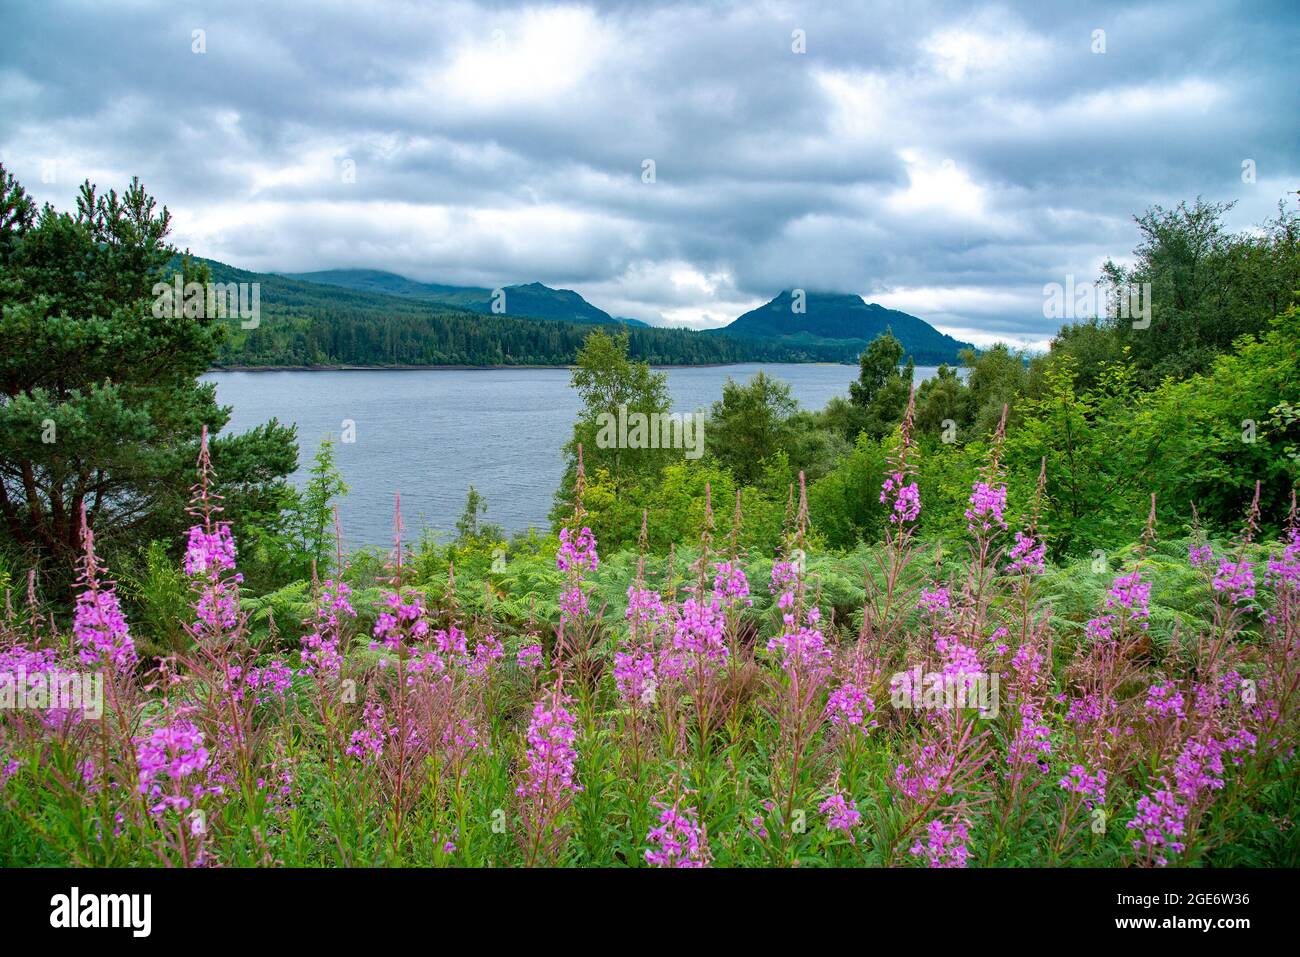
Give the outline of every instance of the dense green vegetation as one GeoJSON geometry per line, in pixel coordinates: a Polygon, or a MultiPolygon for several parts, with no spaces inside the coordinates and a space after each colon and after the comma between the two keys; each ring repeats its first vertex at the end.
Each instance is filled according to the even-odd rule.
{"type": "MultiPolygon", "coordinates": [[[[1060,559],[1131,544],[1146,520],[1153,492],[1159,531],[1182,535],[1196,509],[1205,526],[1227,529],[1240,519],[1260,482],[1261,517],[1271,530],[1279,529],[1300,470],[1300,332],[1293,292],[1300,284],[1297,218],[1286,210],[1256,232],[1227,234],[1220,223],[1225,207],[1200,203],[1138,217],[1143,237],[1132,268],[1113,277],[1152,284],[1152,322],[1145,330],[1115,315],[1066,324],[1045,354],[1030,356],[1003,345],[962,354],[965,376],[946,366],[916,390],[914,428],[924,509],[919,532],[933,539],[955,537],[965,525],[966,497],[1005,408],[1007,416],[1005,462],[1010,488],[1026,502],[1045,464],[1050,549],[1060,559]]],[[[700,520],[707,485],[718,502],[743,501],[746,542],[767,552],[775,547],[792,488],[802,472],[808,481],[813,536],[824,545],[844,549],[880,537],[887,508],[863,491],[884,471],[908,397],[911,372],[899,341],[886,332],[864,349],[850,393],[819,410],[800,410],[784,386],[765,377],[726,385],[705,426],[705,456],[691,461],[680,450],[629,452],[594,450],[594,418],[611,407],[612,389],[583,393],[585,406],[570,447],[571,468],[557,496],[557,516],[570,497],[576,442],[588,449],[590,525],[604,544],[629,547],[637,540],[643,506],[661,519],[650,537],[658,550],[700,520]]],[[[639,397],[629,407],[660,410],[663,381],[627,362],[626,349],[598,330],[577,362],[580,376],[625,382],[639,397]]]]}

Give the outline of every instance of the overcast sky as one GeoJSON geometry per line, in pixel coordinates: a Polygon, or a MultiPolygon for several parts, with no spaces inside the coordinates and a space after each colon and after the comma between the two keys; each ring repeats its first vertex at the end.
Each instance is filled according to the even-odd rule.
{"type": "Polygon", "coordinates": [[[1286,192],[1300,188],[1299,3],[956,4],[930,3],[595,4],[432,3],[313,0],[301,3],[56,2],[6,3],[0,43],[0,154],[36,197],[67,208],[81,179],[119,188],[135,174],[174,213],[174,243],[235,266],[268,272],[370,266],[419,279],[490,287],[534,280],[576,290],[606,311],[666,325],[718,326],[787,288],[842,290],[916,314],[964,340],[1044,345],[1058,323],[1043,317],[1043,283],[1095,279],[1104,258],[1129,255],[1137,240],[1132,214],[1194,197],[1238,202],[1230,222],[1241,229],[1269,218],[1286,192]],[[1255,183],[1242,182],[1243,161],[1254,160],[1255,183]]]}

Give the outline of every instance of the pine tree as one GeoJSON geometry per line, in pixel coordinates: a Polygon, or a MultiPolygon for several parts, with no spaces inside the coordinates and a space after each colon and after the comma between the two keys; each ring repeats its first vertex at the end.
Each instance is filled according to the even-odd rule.
{"type": "MultiPolygon", "coordinates": [[[[124,192],[100,194],[88,181],[81,186],[74,212],[59,212],[48,204],[37,213],[23,187],[0,165],[0,410],[0,532],[37,562],[66,576],[76,563],[81,508],[102,542],[140,545],[152,538],[171,540],[180,533],[201,426],[215,434],[227,422],[230,410],[217,406],[214,386],[198,382],[216,355],[223,326],[219,319],[186,317],[181,309],[156,309],[155,282],[170,283],[175,249],[165,242],[171,217],[135,179],[124,192]]],[[[296,465],[294,430],[272,423],[254,432],[213,442],[212,455],[232,519],[245,507],[255,507],[296,465]]],[[[205,282],[207,275],[187,258],[179,262],[183,282],[205,282]]]]}

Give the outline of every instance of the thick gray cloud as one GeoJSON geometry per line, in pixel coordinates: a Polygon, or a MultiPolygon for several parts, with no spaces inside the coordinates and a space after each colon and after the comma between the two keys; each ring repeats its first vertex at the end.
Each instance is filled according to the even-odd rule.
{"type": "Polygon", "coordinates": [[[1300,46],[1300,13],[1292,2],[971,5],[939,3],[536,4],[338,0],[284,3],[52,2],[9,8],[0,47],[0,147],[6,163],[38,197],[66,207],[83,177],[108,187],[137,175],[175,213],[175,241],[200,254],[261,271],[373,266],[425,280],[490,285],[536,280],[576,289],[607,310],[663,324],[717,325],[788,287],[846,290],[916,314],[965,339],[1043,344],[1057,324],[1041,315],[1044,283],[1094,279],[1105,257],[1123,258],[1137,242],[1133,214],[1194,197],[1237,202],[1230,224],[1242,228],[1262,221],[1300,180],[1293,52],[1300,46]],[[1242,162],[1255,161],[1257,182],[1242,182],[1242,162]],[[655,182],[642,182],[643,161],[655,162],[655,182]]]}

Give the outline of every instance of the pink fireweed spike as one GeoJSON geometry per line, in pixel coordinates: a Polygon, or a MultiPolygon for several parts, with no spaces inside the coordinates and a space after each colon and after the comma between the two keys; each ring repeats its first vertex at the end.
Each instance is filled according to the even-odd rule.
{"type": "Polygon", "coordinates": [[[546,850],[555,835],[559,820],[571,802],[573,793],[583,788],[576,780],[576,719],[567,706],[572,700],[562,694],[562,675],[555,687],[535,704],[526,735],[525,763],[515,793],[521,800],[526,836],[525,853],[530,863],[535,863],[546,850]]]}
{"type": "Polygon", "coordinates": [[[236,546],[228,524],[217,519],[222,509],[221,496],[213,491],[215,481],[211,464],[207,427],[202,430],[197,466],[199,481],[193,488],[189,512],[198,522],[189,529],[184,562],[184,568],[195,597],[193,608],[196,617],[190,628],[197,642],[210,645],[229,638],[240,629],[243,620],[239,605],[239,585],[244,580],[236,568],[236,546]]]}
{"type": "Polygon", "coordinates": [[[1016,530],[1015,541],[1009,555],[1010,561],[1006,570],[1011,574],[1029,576],[1040,576],[1046,571],[1045,562],[1046,544],[1039,527],[1042,507],[1046,494],[1046,457],[1042,457],[1040,464],[1040,472],[1031,508],[1029,525],[1024,531],[1016,530]]]}
{"type": "Polygon", "coordinates": [[[306,674],[334,680],[339,676],[342,659],[342,631],[345,620],[356,619],[356,612],[351,603],[351,589],[346,583],[327,580],[322,585],[313,606],[313,615],[304,622],[306,630],[301,639],[300,658],[306,674]]]}
{"type": "Polygon", "coordinates": [[[100,582],[100,569],[94,551],[94,537],[87,520],[84,503],[81,512],[81,531],[83,548],[82,569],[79,582],[83,589],[76,599],[73,630],[82,663],[91,667],[104,667],[111,666],[120,671],[130,668],[137,660],[135,646],[112,582],[100,582]]]}
{"type": "Polygon", "coordinates": [[[914,473],[910,459],[913,448],[912,431],[915,406],[915,388],[909,394],[909,398],[900,427],[899,442],[894,454],[890,469],[880,492],[879,501],[889,507],[889,527],[886,533],[892,541],[895,525],[899,534],[919,518],[921,507],[918,485],[912,478],[914,473]]]}

